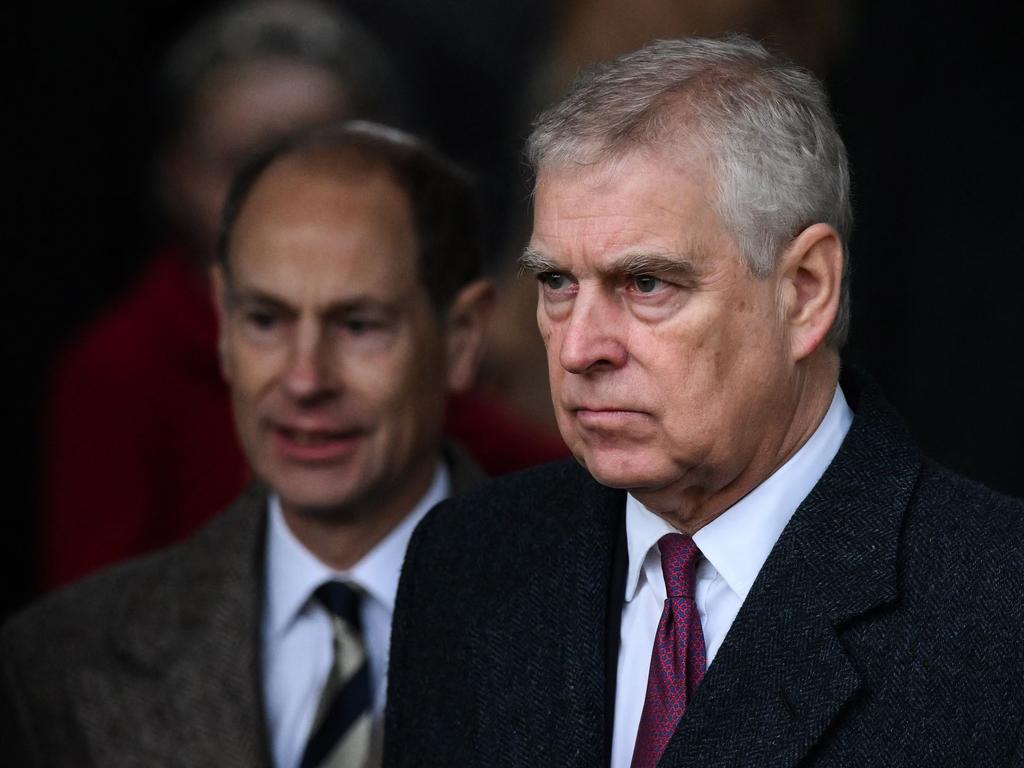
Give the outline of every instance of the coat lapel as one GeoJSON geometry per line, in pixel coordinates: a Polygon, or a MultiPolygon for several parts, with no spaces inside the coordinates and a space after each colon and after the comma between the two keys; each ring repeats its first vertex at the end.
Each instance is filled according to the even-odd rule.
{"type": "MultiPolygon", "coordinates": [[[[613,720],[607,710],[610,703],[614,712],[613,678],[606,680],[606,671],[617,663],[617,642],[609,643],[609,634],[617,640],[623,589],[613,564],[624,513],[624,492],[601,486],[587,477],[574,503],[579,515],[564,515],[575,523],[562,539],[558,561],[566,580],[565,603],[558,608],[563,614],[562,668],[560,672],[561,714],[554,731],[573,735],[557,741],[562,750],[554,764],[565,766],[593,766],[607,763],[611,738],[608,728],[613,720]],[[609,664],[608,654],[615,650],[615,662],[609,664]]],[[[553,730],[549,724],[547,739],[553,730]]]]}
{"type": "Polygon", "coordinates": [[[662,766],[725,765],[794,766],[813,749],[861,686],[856,660],[843,636],[855,621],[871,621],[869,612],[896,599],[897,540],[921,462],[898,418],[873,390],[856,399],[858,385],[844,380],[844,391],[856,402],[854,423],[836,459],[793,517],[766,562],[662,760],[662,766]]]}
{"type": "Polygon", "coordinates": [[[125,595],[110,619],[111,656],[80,670],[70,682],[78,716],[97,765],[183,765],[253,766],[270,765],[263,718],[259,651],[265,494],[256,488],[188,543],[159,557],[163,560],[141,573],[138,588],[125,595]]]}
{"type": "Polygon", "coordinates": [[[467,709],[473,714],[465,727],[466,754],[485,756],[488,764],[516,766],[535,765],[589,768],[603,763],[605,747],[605,668],[610,566],[617,523],[623,511],[623,493],[599,486],[576,463],[565,461],[552,471],[541,494],[505,501],[511,506],[528,503],[531,508],[520,517],[522,527],[509,532],[500,556],[483,563],[482,583],[504,585],[502,593],[486,595],[486,608],[468,628],[468,659],[461,661],[481,698],[467,709]],[[500,574],[485,573],[491,567],[502,569],[500,574]],[[508,568],[517,571],[509,578],[508,568]]]}
{"type": "Polygon", "coordinates": [[[610,765],[612,755],[615,707],[617,688],[618,659],[621,643],[621,622],[623,610],[628,567],[628,553],[624,505],[623,510],[619,516],[614,542],[610,573],[609,592],[607,596],[607,614],[605,636],[605,695],[604,704],[605,754],[602,765],[610,765]]]}

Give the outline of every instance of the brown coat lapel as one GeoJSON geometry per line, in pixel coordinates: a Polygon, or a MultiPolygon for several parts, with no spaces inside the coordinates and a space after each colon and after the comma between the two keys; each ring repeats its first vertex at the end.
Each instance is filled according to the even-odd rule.
{"type": "Polygon", "coordinates": [[[137,574],[110,615],[109,651],[73,673],[69,691],[98,765],[121,765],[132,754],[132,764],[248,766],[269,765],[263,717],[259,662],[263,543],[267,494],[254,487],[198,536],[137,574]]]}
{"type": "Polygon", "coordinates": [[[70,695],[82,703],[77,710],[99,765],[116,765],[131,753],[140,764],[222,765],[254,766],[269,765],[264,735],[259,659],[262,544],[265,515],[265,494],[255,489],[241,498],[231,509],[152,572],[152,579],[140,580],[136,589],[129,590],[110,619],[110,657],[73,673],[70,695]]]}
{"type": "Polygon", "coordinates": [[[0,705],[12,714],[2,726],[7,744],[24,764],[92,766],[268,766],[259,673],[261,570],[266,495],[256,487],[186,544],[106,571],[47,598],[5,627],[2,637],[4,671],[0,705]]]}

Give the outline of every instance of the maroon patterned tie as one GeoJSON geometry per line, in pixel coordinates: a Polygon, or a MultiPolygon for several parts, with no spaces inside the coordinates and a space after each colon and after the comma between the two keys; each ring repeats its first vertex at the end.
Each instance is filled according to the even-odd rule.
{"type": "Polygon", "coordinates": [[[703,633],[694,596],[696,562],[700,552],[690,536],[675,533],[664,536],[658,541],[667,595],[653,648],[645,702],[638,730],[631,768],[655,768],[704,675],[706,664],[706,651],[703,633]]]}

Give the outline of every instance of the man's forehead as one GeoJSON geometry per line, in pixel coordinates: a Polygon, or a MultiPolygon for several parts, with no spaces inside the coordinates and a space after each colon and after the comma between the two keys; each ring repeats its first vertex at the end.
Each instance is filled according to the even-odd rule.
{"type": "Polygon", "coordinates": [[[227,271],[237,287],[263,290],[290,287],[323,295],[333,294],[362,293],[372,289],[401,289],[420,282],[418,266],[412,249],[391,247],[376,249],[372,230],[346,237],[342,234],[312,227],[308,229],[297,228],[283,233],[278,238],[254,238],[234,252],[227,271]]]}
{"type": "Polygon", "coordinates": [[[416,239],[405,194],[385,171],[350,177],[311,172],[307,165],[284,162],[271,166],[253,188],[236,221],[228,262],[237,286],[271,290],[277,285],[323,294],[366,291],[371,286],[400,286],[418,282],[416,239]]]}
{"type": "Polygon", "coordinates": [[[656,176],[649,165],[617,174],[611,169],[573,171],[562,169],[542,178],[535,201],[534,227],[522,260],[524,268],[533,272],[549,269],[567,270],[570,264],[586,262],[588,266],[603,271],[639,272],[645,269],[663,271],[675,264],[691,272],[696,263],[719,248],[720,221],[702,186],[673,170],[656,176]]]}
{"type": "Polygon", "coordinates": [[[297,191],[318,191],[320,195],[341,196],[365,199],[383,195],[392,206],[408,210],[410,203],[406,191],[397,181],[392,171],[383,161],[369,156],[353,147],[314,147],[284,155],[270,162],[253,185],[250,197],[263,187],[265,193],[268,188],[289,198],[297,191]]]}
{"type": "Polygon", "coordinates": [[[612,237],[617,229],[658,224],[660,229],[694,218],[717,218],[716,202],[719,190],[703,164],[695,164],[664,153],[634,153],[594,165],[562,165],[542,169],[538,175],[534,198],[534,238],[549,236],[553,228],[571,226],[577,222],[587,226],[599,225],[607,228],[612,237]]]}
{"type": "Polygon", "coordinates": [[[557,160],[543,164],[536,171],[536,191],[545,186],[572,184],[595,188],[620,184],[623,179],[635,175],[643,177],[681,175],[689,179],[695,184],[713,186],[713,170],[712,154],[705,145],[686,135],[672,135],[657,143],[647,143],[619,148],[612,151],[596,150],[573,160],[557,160]]]}
{"type": "Polygon", "coordinates": [[[283,157],[271,163],[253,184],[241,205],[234,227],[232,244],[243,242],[248,238],[258,242],[268,239],[290,238],[315,229],[331,229],[341,239],[363,235],[370,229],[378,229],[386,236],[384,246],[398,239],[407,243],[416,240],[410,203],[406,194],[388,169],[380,165],[362,165],[352,157],[335,156],[329,157],[296,155],[283,157]]]}

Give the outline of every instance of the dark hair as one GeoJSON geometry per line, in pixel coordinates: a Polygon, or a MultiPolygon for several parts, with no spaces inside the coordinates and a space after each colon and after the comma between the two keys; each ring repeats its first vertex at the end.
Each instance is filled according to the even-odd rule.
{"type": "Polygon", "coordinates": [[[479,201],[474,183],[467,172],[420,139],[400,130],[365,121],[352,121],[316,128],[285,139],[272,149],[256,157],[239,172],[233,182],[225,205],[216,258],[229,271],[229,256],[233,228],[252,190],[267,169],[282,159],[325,153],[351,158],[348,168],[361,162],[386,170],[406,195],[411,209],[417,241],[419,274],[436,310],[445,311],[461,288],[481,275],[482,241],[479,201]]]}

